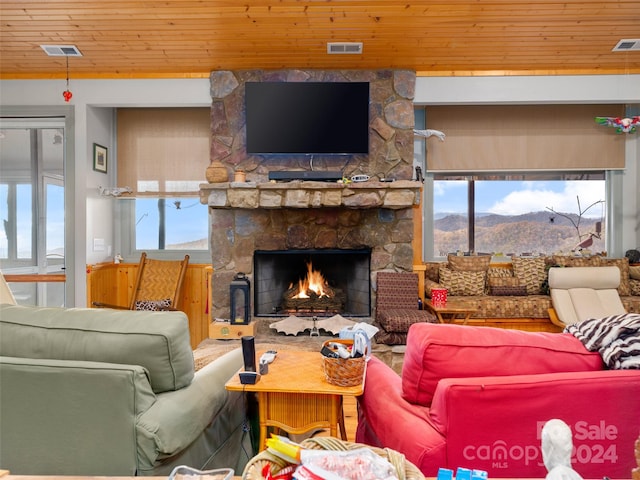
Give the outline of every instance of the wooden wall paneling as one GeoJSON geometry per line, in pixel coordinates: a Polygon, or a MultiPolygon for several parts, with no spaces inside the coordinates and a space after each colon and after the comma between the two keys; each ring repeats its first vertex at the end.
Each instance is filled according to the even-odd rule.
{"type": "Polygon", "coordinates": [[[208,285],[210,277],[210,272],[213,270],[211,265],[201,264],[190,264],[187,269],[184,284],[181,303],[182,305],[181,309],[186,313],[189,318],[189,325],[191,342],[194,349],[205,339],[209,338],[209,314],[210,310],[208,297],[210,292],[208,285]]]}
{"type": "MultiPolygon", "coordinates": [[[[210,286],[212,270],[212,266],[207,264],[189,264],[184,280],[181,310],[188,316],[191,345],[194,350],[201,342],[209,337],[210,309],[210,286]]],[[[94,301],[127,307],[131,300],[138,267],[137,263],[124,263],[118,264],[104,263],[87,266],[87,305],[91,306],[94,301]]]]}
{"type": "MultiPolygon", "coordinates": [[[[423,243],[423,204],[421,200],[421,203],[413,207],[413,225],[414,227],[412,244],[413,248],[413,264],[415,265],[423,262],[423,251],[422,247],[423,243]]],[[[420,195],[422,199],[423,196],[421,190],[420,195]]]]}
{"type": "Polygon", "coordinates": [[[101,264],[88,265],[86,269],[87,275],[87,305],[91,307],[93,302],[113,303],[117,297],[117,289],[118,287],[116,266],[112,263],[99,263],[101,264]]]}

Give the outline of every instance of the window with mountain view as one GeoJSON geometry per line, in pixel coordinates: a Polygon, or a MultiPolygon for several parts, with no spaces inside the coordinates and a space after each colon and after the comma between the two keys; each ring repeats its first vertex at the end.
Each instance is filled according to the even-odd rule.
{"type": "Polygon", "coordinates": [[[477,175],[471,176],[435,175],[433,182],[433,257],[442,257],[457,251],[507,255],[564,253],[579,250],[584,253],[605,251],[606,236],[605,202],[606,196],[604,171],[576,174],[565,174],[477,175]]]}

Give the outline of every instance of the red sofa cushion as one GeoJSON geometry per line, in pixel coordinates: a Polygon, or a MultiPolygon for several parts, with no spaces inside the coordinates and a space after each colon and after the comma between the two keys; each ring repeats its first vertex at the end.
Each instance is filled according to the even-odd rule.
{"type": "Polygon", "coordinates": [[[402,397],[409,402],[430,407],[437,384],[441,378],[450,378],[535,374],[600,370],[604,367],[600,355],[586,350],[580,341],[570,334],[531,332],[485,327],[423,323],[412,325],[409,330],[402,374],[402,397]]]}

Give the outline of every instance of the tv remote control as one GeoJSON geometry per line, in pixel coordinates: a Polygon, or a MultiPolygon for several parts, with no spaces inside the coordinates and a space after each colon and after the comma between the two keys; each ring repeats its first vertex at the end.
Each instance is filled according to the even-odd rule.
{"type": "Polygon", "coordinates": [[[262,364],[267,364],[272,363],[275,358],[277,354],[277,351],[273,350],[269,350],[261,355],[259,363],[262,364]]]}

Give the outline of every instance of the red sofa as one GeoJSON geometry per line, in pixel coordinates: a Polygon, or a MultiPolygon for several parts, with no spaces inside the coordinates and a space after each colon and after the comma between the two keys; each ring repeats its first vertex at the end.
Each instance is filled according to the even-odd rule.
{"type": "Polygon", "coordinates": [[[545,422],[553,418],[563,419],[572,429],[574,446],[573,467],[584,478],[628,478],[635,464],[634,443],[640,432],[640,370],[604,370],[600,354],[586,351],[580,341],[569,334],[539,333],[483,327],[424,323],[410,326],[401,378],[381,360],[372,357],[368,363],[364,393],[358,400],[359,419],[356,440],[373,446],[390,448],[401,452],[427,476],[435,476],[439,467],[451,468],[464,467],[486,470],[490,477],[519,477],[544,478],[546,471],[542,462],[539,434],[545,422]]]}

